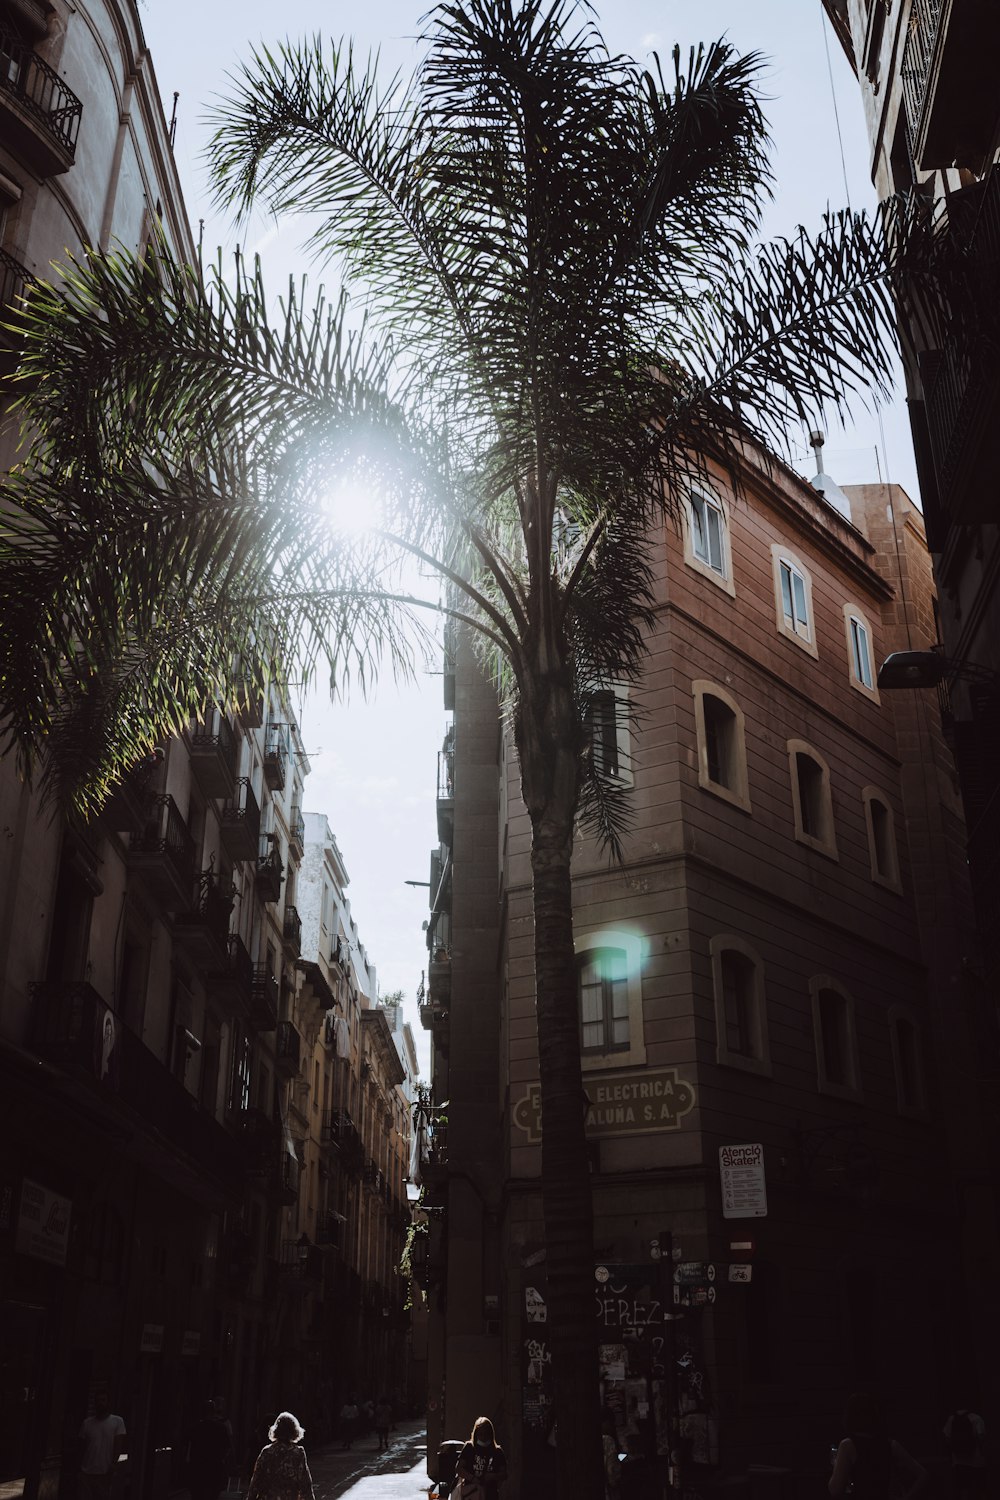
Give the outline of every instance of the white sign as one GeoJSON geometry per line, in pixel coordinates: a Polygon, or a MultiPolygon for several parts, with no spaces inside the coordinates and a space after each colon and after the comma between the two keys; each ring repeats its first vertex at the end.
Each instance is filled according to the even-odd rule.
{"type": "Polygon", "coordinates": [[[724,1219],[765,1217],[767,1213],[766,1190],[763,1148],[760,1144],[722,1146],[719,1151],[724,1219]]]}
{"type": "Polygon", "coordinates": [[[15,1241],[15,1251],[56,1266],[66,1266],[71,1210],[71,1200],[55,1193],[28,1178],[23,1178],[15,1241]]]}
{"type": "Polygon", "coordinates": [[[547,1321],[547,1309],[543,1298],[536,1288],[529,1286],[525,1288],[525,1296],[526,1318],[528,1322],[543,1323],[547,1321]]]}
{"type": "Polygon", "coordinates": [[[731,1283],[750,1283],[752,1279],[752,1266],[748,1263],[741,1264],[733,1263],[728,1267],[728,1281],[731,1283]]]}

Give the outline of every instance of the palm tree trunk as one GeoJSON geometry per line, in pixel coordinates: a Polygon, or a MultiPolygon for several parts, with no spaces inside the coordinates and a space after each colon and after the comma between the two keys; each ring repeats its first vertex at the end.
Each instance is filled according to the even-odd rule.
{"type": "Polygon", "coordinates": [[[548,1314],[547,1334],[551,1346],[557,1422],[558,1494],[568,1500],[603,1500],[604,1490],[595,1309],[592,1194],[585,1131],[586,1102],[582,1083],[570,865],[579,779],[576,717],[568,677],[546,681],[541,714],[538,696],[522,692],[518,729],[522,786],[531,819],[537,1028],[542,1116],[542,1204],[545,1235],[548,1314]]]}

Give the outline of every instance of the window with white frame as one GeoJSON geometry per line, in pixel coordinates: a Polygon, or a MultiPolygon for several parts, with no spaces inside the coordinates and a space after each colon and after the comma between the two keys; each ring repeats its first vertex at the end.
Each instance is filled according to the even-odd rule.
{"type": "Polygon", "coordinates": [[[698,755],[699,785],[749,812],[750,810],[743,710],[725,689],[706,681],[700,680],[693,683],[698,755]]]}
{"type": "Polygon", "coordinates": [[[865,811],[871,874],[872,880],[897,892],[901,891],[901,883],[895,832],[895,825],[893,811],[886,797],[874,787],[866,787],[861,794],[865,811]]]}
{"type": "Polygon", "coordinates": [[[838,858],[837,851],[829,771],[827,764],[817,751],[802,741],[789,741],[789,761],[795,832],[796,839],[834,859],[838,858]]]}
{"type": "Polygon", "coordinates": [[[717,1062],[759,1073],[770,1073],[770,1065],[763,967],[757,954],[743,939],[733,935],[717,935],[710,942],[717,1035],[717,1062]]]}
{"type": "Polygon", "coordinates": [[[722,500],[708,488],[701,488],[690,493],[683,513],[685,562],[731,594],[735,592],[731,576],[728,518],[722,500]]]}
{"type": "Polygon", "coordinates": [[[608,946],[590,949],[579,956],[577,962],[581,1028],[581,1050],[586,1053],[604,1053],[626,1049],[629,1045],[629,1016],[627,978],[627,958],[624,949],[608,946]]]}
{"type": "Polygon", "coordinates": [[[827,976],[816,976],[810,982],[810,991],[817,1065],[818,1086],[821,1092],[847,1098],[857,1098],[860,1092],[860,1075],[853,999],[843,987],[827,976]]]}
{"type": "Polygon", "coordinates": [[[849,665],[849,680],[852,686],[876,702],[880,702],[875,677],[873,635],[871,627],[865,615],[854,605],[847,603],[844,607],[845,631],[849,665]]]}
{"type": "Polygon", "coordinates": [[[810,574],[798,556],[780,544],[772,546],[772,559],[774,575],[777,628],[780,633],[813,656],[817,655],[813,620],[812,585],[810,574]]]}
{"type": "Polygon", "coordinates": [[[583,1071],[605,1067],[612,1063],[616,1066],[645,1064],[646,1056],[643,1029],[641,973],[646,954],[646,941],[633,931],[603,928],[583,929],[575,934],[581,1053],[583,1071]]]}
{"type": "Polygon", "coordinates": [[[629,723],[629,701],[626,687],[617,686],[593,689],[589,696],[586,719],[594,766],[598,775],[614,780],[625,786],[632,786],[631,745],[629,723]]]}
{"type": "Polygon", "coordinates": [[[889,1015],[890,1033],[897,1092],[897,1107],[900,1115],[923,1116],[926,1112],[926,1100],[920,1032],[915,1017],[899,1006],[891,1008],[889,1015]]]}

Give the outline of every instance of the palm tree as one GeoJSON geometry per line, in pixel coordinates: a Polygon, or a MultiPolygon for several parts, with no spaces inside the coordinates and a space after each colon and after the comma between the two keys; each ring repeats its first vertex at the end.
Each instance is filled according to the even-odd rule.
{"type": "Polygon", "coordinates": [[[0,696],[8,741],[53,794],[92,812],[137,754],[206,706],[285,670],[329,670],[332,687],[414,665],[414,621],[451,615],[479,640],[509,712],[532,835],[538,1052],[544,1123],[542,1192],[561,1493],[597,1500],[602,1490],[593,1294],[591,1193],[584,1137],[570,869],[574,822],[582,813],[614,850],[628,809],[588,747],[588,710],[596,690],[638,677],[651,605],[650,547],[656,520],[677,507],[693,474],[720,459],[738,482],[745,443],[783,444],[789,423],[815,423],[858,391],[886,392],[898,234],[853,214],[829,218],[815,236],[755,248],[760,213],[769,191],[766,129],[754,85],[760,62],[719,42],[648,70],[608,53],[586,9],[566,0],[451,0],[432,9],[420,69],[406,86],[320,40],[253,55],[221,111],[210,153],[219,200],[233,209],[315,214],[312,251],[339,267],[364,315],[295,287],[273,315],[257,268],[182,268],[168,257],[88,256],[58,289],[33,292],[22,319],[21,413],[35,443],[8,485],[0,551],[0,696]],[[364,537],[331,528],[322,503],[337,487],[362,481],[381,495],[380,519],[364,537]],[[415,565],[444,584],[444,593],[420,593],[415,565]]]}

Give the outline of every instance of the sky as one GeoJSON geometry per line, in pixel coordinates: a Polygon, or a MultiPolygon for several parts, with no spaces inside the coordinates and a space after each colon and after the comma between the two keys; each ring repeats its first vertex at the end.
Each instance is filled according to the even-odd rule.
{"type": "MultiPolygon", "coordinates": [[[[299,704],[299,719],[311,766],[305,794],[305,809],[326,814],[348,866],[351,907],[383,994],[402,989],[425,1075],[429,1051],[414,999],[427,958],[422,928],[427,912],[427,889],[406,882],[428,880],[430,850],[435,846],[436,755],[447,726],[438,669],[400,687],[385,680],[373,701],[331,705],[325,694],[313,692],[299,704]]],[[[763,227],[764,237],[791,234],[799,224],[817,229],[825,209],[874,205],[860,90],[815,0],[597,0],[596,15],[609,48],[644,61],[657,50],[668,65],[671,48],[727,36],[740,52],[757,51],[767,59],[761,82],[774,145],[775,196],[763,227]]],[[[167,116],[178,92],[175,155],[195,236],[202,220],[206,258],[216,246],[261,253],[268,284],[279,288],[293,272],[333,284],[299,249],[303,227],[290,220],[277,226],[258,217],[238,233],[212,206],[201,156],[207,134],[205,111],[227,88],[226,78],[254,46],[322,34],[330,38],[353,37],[357,52],[379,51],[386,73],[411,70],[426,0],[375,0],[353,7],[331,0],[284,0],[280,8],[260,0],[221,5],[192,0],[139,0],[142,20],[167,116]]],[[[849,427],[828,433],[824,465],[841,485],[888,478],[919,499],[905,407],[900,397],[879,417],[859,409],[849,427]]],[[[815,472],[804,436],[795,458],[803,474],[815,472]]]]}

